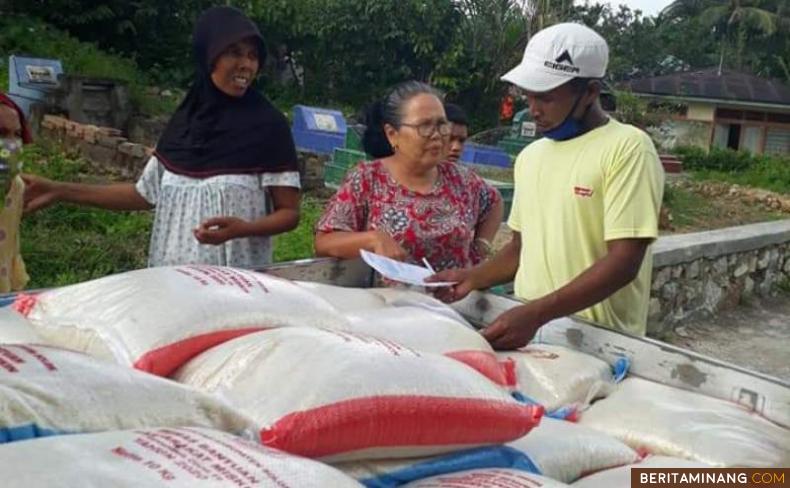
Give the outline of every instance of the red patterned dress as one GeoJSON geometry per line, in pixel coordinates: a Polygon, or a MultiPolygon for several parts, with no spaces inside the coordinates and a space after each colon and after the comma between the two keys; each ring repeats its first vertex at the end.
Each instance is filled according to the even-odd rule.
{"type": "Polygon", "coordinates": [[[473,244],[477,228],[501,197],[496,189],[486,183],[475,173],[454,163],[444,162],[437,165],[438,177],[431,192],[423,194],[415,192],[397,183],[380,160],[360,164],[349,172],[337,192],[328,203],[316,227],[318,232],[379,230],[387,233],[404,248],[408,255],[407,261],[422,265],[422,257],[426,258],[436,270],[467,267],[482,261],[473,244]]]}

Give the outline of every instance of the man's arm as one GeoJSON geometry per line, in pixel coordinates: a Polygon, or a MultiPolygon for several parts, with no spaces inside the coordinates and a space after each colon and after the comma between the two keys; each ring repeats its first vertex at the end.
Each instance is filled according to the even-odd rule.
{"type": "Polygon", "coordinates": [[[430,277],[425,281],[442,282],[457,282],[455,286],[437,289],[434,293],[436,297],[445,302],[452,302],[462,299],[472,291],[487,288],[513,280],[518,269],[521,249],[521,234],[514,231],[510,242],[503,247],[496,255],[473,268],[442,271],[430,277]]]}
{"type": "Polygon", "coordinates": [[[635,279],[638,274],[647,249],[653,239],[620,239],[607,242],[607,254],[565,286],[525,305],[514,308],[500,315],[482,334],[496,347],[502,349],[511,349],[525,346],[540,327],[551,320],[576,313],[604,300],[635,279]]]}

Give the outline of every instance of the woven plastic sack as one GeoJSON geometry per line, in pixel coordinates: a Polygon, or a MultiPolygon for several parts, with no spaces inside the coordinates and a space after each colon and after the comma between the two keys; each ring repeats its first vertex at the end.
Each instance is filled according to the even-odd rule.
{"type": "Polygon", "coordinates": [[[628,378],[609,397],[594,404],[582,414],[580,423],[618,438],[633,448],[653,454],[689,459],[720,467],[767,467],[790,466],[790,430],[783,428],[736,404],[637,378],[628,378]]]}
{"type": "Polygon", "coordinates": [[[417,351],[441,354],[466,364],[498,384],[505,386],[515,386],[514,361],[499,361],[495,352],[480,333],[468,327],[463,323],[431,310],[415,306],[391,307],[345,314],[350,324],[345,330],[394,342],[417,351]]]}
{"type": "Polygon", "coordinates": [[[341,313],[348,313],[371,310],[386,307],[387,305],[383,298],[373,292],[369,289],[337,286],[314,282],[295,281],[299,286],[319,296],[325,300],[341,313]]]}
{"type": "Polygon", "coordinates": [[[226,488],[230,487],[327,488],[348,488],[361,487],[357,482],[329,466],[264,447],[231,435],[206,429],[190,428],[152,428],[41,439],[10,445],[0,446],[0,471],[3,475],[3,488],[49,488],[62,487],[99,488],[226,488]]]}
{"type": "Polygon", "coordinates": [[[35,343],[43,343],[44,341],[35,331],[31,323],[23,316],[10,307],[2,307],[0,310],[0,344],[35,343]]]}
{"type": "Polygon", "coordinates": [[[462,315],[450,306],[428,294],[406,288],[372,288],[370,291],[382,298],[387,306],[396,307],[419,307],[440,314],[465,325],[471,329],[475,329],[462,315]]]}
{"type": "Polygon", "coordinates": [[[14,306],[29,318],[40,335],[50,343],[83,352],[166,377],[190,358],[202,351],[232,338],[267,328],[296,325],[315,326],[336,326],[343,322],[342,316],[323,299],[287,280],[255,272],[225,267],[193,265],[152,268],[123,273],[91,281],[18,298],[14,306]]]}
{"type": "Polygon", "coordinates": [[[260,424],[262,443],[300,455],[336,460],[412,457],[510,441],[526,434],[540,420],[542,407],[524,405],[512,399],[508,392],[466,366],[444,356],[416,352],[392,342],[346,332],[304,328],[283,328],[253,334],[236,339],[205,352],[188,363],[174,376],[177,380],[207,392],[219,394],[260,424]]]}
{"type": "Polygon", "coordinates": [[[590,473],[635,462],[641,457],[635,451],[621,441],[595,430],[567,421],[544,418],[540,425],[526,436],[507,445],[526,455],[538,469],[539,474],[568,483],[590,473]]]}
{"type": "Polygon", "coordinates": [[[568,405],[584,406],[593,399],[606,395],[612,388],[615,382],[610,365],[603,361],[590,355],[561,346],[544,344],[536,344],[514,351],[499,352],[499,360],[512,359],[515,363],[517,390],[544,407],[549,412],[568,405]]]}
{"type": "Polygon", "coordinates": [[[650,456],[643,461],[637,464],[606,470],[583,478],[570,485],[575,488],[631,488],[631,468],[710,468],[710,466],[699,462],[682,459],[659,456],[650,456]]]}
{"type": "Polygon", "coordinates": [[[503,469],[481,469],[466,471],[433,477],[403,485],[406,488],[557,488],[566,487],[570,485],[538,475],[517,470],[503,469]]]}
{"type": "Polygon", "coordinates": [[[428,477],[471,469],[496,468],[516,469],[542,475],[566,483],[572,482],[584,475],[606,469],[636,462],[641,458],[635,451],[620,441],[597,431],[569,422],[544,417],[539,425],[525,436],[506,445],[481,448],[427,458],[392,460],[367,460],[337,464],[338,468],[371,488],[389,488],[428,477]]]}
{"type": "Polygon", "coordinates": [[[81,353],[37,345],[0,345],[0,443],[58,434],[92,432],[155,426],[188,426],[209,427],[237,433],[250,429],[251,421],[218,400],[172,381],[96,359],[81,353]]]}

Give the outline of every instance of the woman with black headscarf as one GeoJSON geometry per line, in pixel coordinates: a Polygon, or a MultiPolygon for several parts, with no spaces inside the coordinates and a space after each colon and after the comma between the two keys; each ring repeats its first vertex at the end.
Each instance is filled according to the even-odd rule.
{"type": "Polygon", "coordinates": [[[26,211],[34,211],[59,201],[119,210],[156,209],[149,254],[149,266],[157,266],[194,263],[248,267],[272,262],[271,236],[295,228],[299,219],[299,180],[295,148],[286,118],[264,97],[251,87],[267,54],[264,41],[256,26],[239,10],[228,7],[214,7],[203,12],[196,25],[193,44],[197,66],[196,77],[185,98],[170,120],[137,184],[90,185],[56,182],[29,175],[23,176],[28,186],[25,196],[26,211]]]}

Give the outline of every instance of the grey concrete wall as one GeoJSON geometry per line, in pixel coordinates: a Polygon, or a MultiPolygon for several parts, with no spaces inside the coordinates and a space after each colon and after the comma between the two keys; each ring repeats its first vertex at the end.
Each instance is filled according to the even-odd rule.
{"type": "Polygon", "coordinates": [[[790,220],[782,220],[696,233],[660,237],[653,246],[654,264],[648,324],[649,333],[654,336],[660,336],[671,330],[678,323],[696,314],[713,314],[720,310],[733,307],[752,296],[769,296],[775,293],[780,283],[790,283],[790,220]]]}

